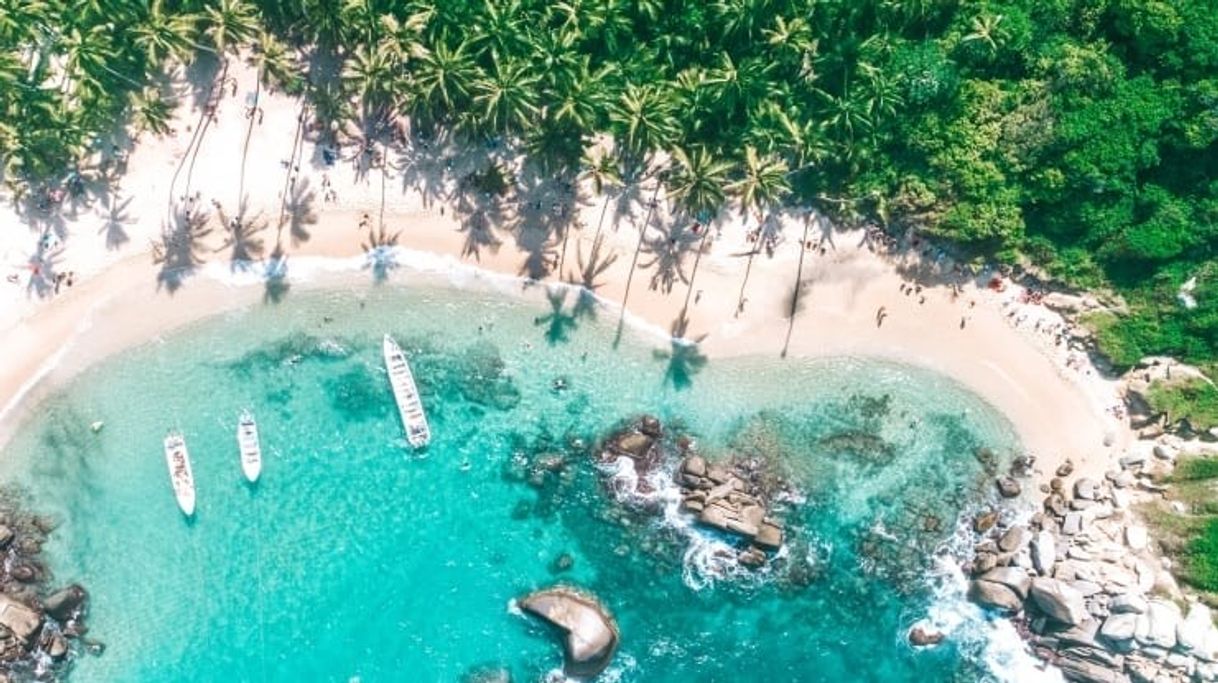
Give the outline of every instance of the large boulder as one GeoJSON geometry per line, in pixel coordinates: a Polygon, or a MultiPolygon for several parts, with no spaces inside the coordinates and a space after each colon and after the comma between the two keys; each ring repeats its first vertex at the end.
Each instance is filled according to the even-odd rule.
{"type": "Polygon", "coordinates": [[[1207,637],[1213,624],[1212,614],[1208,607],[1200,603],[1192,603],[1189,608],[1187,615],[1177,626],[1177,639],[1180,649],[1190,651],[1207,654],[1207,637]]]}
{"type": "Polygon", "coordinates": [[[76,584],[72,584],[48,596],[43,602],[44,609],[48,615],[60,622],[64,622],[74,617],[83,606],[88,596],[84,588],[76,584]]]}
{"type": "Polygon", "coordinates": [[[1180,609],[1174,604],[1158,598],[1149,600],[1147,613],[1139,616],[1137,639],[1144,644],[1171,650],[1177,644],[1177,630],[1181,620],[1180,609]]]}
{"type": "Polygon", "coordinates": [[[1053,534],[1046,530],[1040,530],[1031,542],[1031,554],[1033,565],[1041,575],[1048,575],[1052,573],[1053,566],[1056,560],[1056,544],[1053,534]]]}
{"type": "Polygon", "coordinates": [[[6,595],[0,595],[0,625],[8,630],[22,642],[28,642],[30,638],[40,627],[42,623],[42,615],[37,611],[21,603],[6,595]]]}
{"type": "Polygon", "coordinates": [[[1108,640],[1114,643],[1126,643],[1134,638],[1138,618],[1136,614],[1128,613],[1119,613],[1108,616],[1101,627],[1099,633],[1108,640]]]}
{"type": "Polygon", "coordinates": [[[565,633],[565,661],[564,672],[569,676],[594,678],[607,667],[615,652],[619,642],[619,632],[612,617],[596,598],[567,587],[556,587],[535,592],[522,599],[519,604],[522,609],[541,618],[565,633]]]}
{"type": "Polygon", "coordinates": [[[981,576],[980,580],[996,583],[1006,586],[1016,593],[1021,600],[1026,599],[1030,588],[1031,578],[1026,571],[1015,567],[997,567],[990,570],[981,576]]]}
{"type": "Polygon", "coordinates": [[[1022,601],[1017,593],[1006,585],[984,580],[975,580],[970,583],[967,597],[973,602],[983,607],[1011,612],[1018,612],[1022,607],[1022,601]]]}
{"type": "Polygon", "coordinates": [[[1084,597],[1080,592],[1063,582],[1056,579],[1037,577],[1031,583],[1030,596],[1037,607],[1049,617],[1059,622],[1070,625],[1077,625],[1089,618],[1084,597]]]}

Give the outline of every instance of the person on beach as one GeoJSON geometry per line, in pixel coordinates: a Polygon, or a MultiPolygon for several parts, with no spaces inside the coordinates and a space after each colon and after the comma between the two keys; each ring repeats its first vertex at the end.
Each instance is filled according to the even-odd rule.
{"type": "Polygon", "coordinates": [[[876,314],[876,322],[877,328],[882,326],[883,321],[887,314],[886,307],[884,306],[880,306],[876,314]]]}

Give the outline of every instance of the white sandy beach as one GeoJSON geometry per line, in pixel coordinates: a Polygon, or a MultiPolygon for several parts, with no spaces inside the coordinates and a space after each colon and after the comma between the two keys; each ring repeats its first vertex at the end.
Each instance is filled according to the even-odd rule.
{"type": "MultiPolygon", "coordinates": [[[[293,277],[313,258],[361,259],[369,231],[359,227],[364,214],[377,225],[384,191],[384,223],[401,247],[507,275],[527,276],[545,260],[560,258],[561,243],[540,225],[576,213],[578,225],[567,245],[564,272],[571,273],[590,252],[603,201],[584,186],[577,197],[541,182],[525,197],[507,197],[500,215],[482,216],[460,198],[453,181],[482,154],[416,146],[402,155],[390,150],[391,168],[358,171],[359,147],[343,148],[346,159],[329,168],[307,135],[297,162],[292,160],[300,104],[296,99],[262,93],[243,175],[240,162],[250,120],[245,116],[247,97],[254,89],[252,70],[237,69],[237,96],[225,95],[191,168],[188,153],[199,111],[183,106],[171,138],[144,137],[132,152],[112,195],[95,195],[74,210],[65,204],[62,221],[20,215],[9,200],[0,212],[0,268],[17,282],[0,282],[0,329],[6,358],[0,372],[0,443],[40,395],[95,359],[152,338],[189,321],[242,305],[291,305],[291,290],[279,304],[263,304],[265,264],[253,264],[244,286],[206,273],[230,271],[230,255],[214,201],[231,217],[245,196],[245,217],[261,216],[264,259],[278,242],[285,253],[292,290],[310,285],[293,277]],[[191,211],[207,211],[213,228],[200,253],[208,262],[173,291],[159,279],[151,248],[170,213],[198,192],[191,211]],[[294,235],[290,225],[276,230],[285,188],[314,214],[294,235]],[[48,272],[73,273],[72,284],[40,292],[30,281],[48,272]],[[35,274],[28,266],[40,243],[53,258],[35,274]]],[[[942,372],[980,394],[1010,419],[1047,477],[1067,457],[1084,473],[1102,476],[1130,439],[1126,423],[1111,412],[1120,402],[1115,385],[1043,331],[1060,320],[1040,305],[1018,303],[1018,287],[998,292],[967,283],[959,294],[928,276],[920,292],[902,294],[909,273],[929,272],[913,255],[880,255],[866,247],[859,232],[824,231],[816,216],[782,216],[772,256],[762,253],[752,261],[743,312],[736,310],[754,223],[726,214],[712,227],[714,239],[699,263],[683,336],[698,341],[709,358],[747,354],[780,355],[789,336],[788,360],[825,355],[871,356],[902,361],[942,372]],[[794,323],[790,324],[791,296],[801,256],[804,287],[794,323]],[[819,245],[804,249],[805,220],[815,221],[807,235],[819,245]]],[[[696,249],[684,248],[675,262],[672,290],[666,288],[652,250],[642,254],[626,307],[635,317],[671,331],[685,304],[696,249]]],[[[603,230],[606,255],[616,257],[597,278],[599,297],[621,302],[646,205],[612,200],[603,230]]],[[[697,243],[686,220],[674,219],[661,207],[646,234],[662,255],[672,246],[697,243]]],[[[389,282],[409,282],[409,268],[390,271],[389,282]]],[[[344,279],[372,287],[373,275],[363,272],[344,279]]],[[[634,193],[647,199],[650,185],[634,193]]]]}

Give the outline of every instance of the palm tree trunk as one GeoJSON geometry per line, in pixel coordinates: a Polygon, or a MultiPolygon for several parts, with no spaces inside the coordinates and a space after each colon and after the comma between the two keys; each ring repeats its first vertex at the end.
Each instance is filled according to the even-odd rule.
{"type": "Polygon", "coordinates": [[[681,314],[682,319],[686,318],[690,300],[700,261],[701,256],[705,250],[707,239],[710,233],[709,226],[705,226],[703,236],[699,243],[699,247],[691,273],[686,295],[681,314]]]}
{"type": "Polygon", "coordinates": [[[254,99],[254,107],[250,114],[250,119],[244,141],[240,168],[239,183],[238,202],[237,206],[240,207],[244,201],[244,186],[247,156],[250,142],[259,104],[262,76],[262,72],[260,68],[257,75],[256,89],[254,99]]]}
{"type": "Polygon", "coordinates": [[[662,185],[662,181],[658,181],[649,204],[647,216],[643,225],[640,230],[628,275],[626,286],[622,301],[618,325],[614,342],[615,348],[620,344],[624,323],[627,302],[630,291],[633,275],[635,271],[639,254],[656,205],[656,199],[659,190],[662,185]]]}
{"type": "Polygon", "coordinates": [[[285,222],[286,207],[290,190],[290,181],[293,174],[299,152],[299,148],[303,141],[303,130],[307,107],[307,94],[301,104],[301,108],[298,118],[297,127],[293,141],[293,146],[281,195],[281,208],[276,233],[281,235],[282,228],[285,222]]]}
{"type": "Polygon", "coordinates": [[[796,312],[798,307],[802,276],[802,268],[806,251],[804,247],[807,243],[808,233],[811,221],[806,219],[803,237],[800,246],[800,251],[790,313],[789,325],[783,348],[780,355],[785,358],[788,352],[790,340],[792,335],[796,312]]]}

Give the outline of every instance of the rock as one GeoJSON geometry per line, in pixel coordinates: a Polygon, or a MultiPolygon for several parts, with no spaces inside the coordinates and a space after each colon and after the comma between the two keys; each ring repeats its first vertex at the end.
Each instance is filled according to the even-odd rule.
{"type": "Polygon", "coordinates": [[[510,670],[496,665],[481,665],[465,673],[461,679],[461,683],[511,683],[512,679],[510,670]]]}
{"type": "Polygon", "coordinates": [[[1207,637],[1213,625],[1212,615],[1210,609],[1201,603],[1192,603],[1184,620],[1180,622],[1177,628],[1177,643],[1179,648],[1186,651],[1209,654],[1207,646],[1207,637]]]}
{"type": "Polygon", "coordinates": [[[1174,448],[1165,444],[1156,444],[1153,448],[1152,452],[1155,457],[1170,462],[1175,460],[1178,454],[1177,450],[1174,448]]]}
{"type": "MultiPolygon", "coordinates": [[[[1078,579],[1070,582],[1069,585],[1076,589],[1085,597],[1089,597],[1101,594],[1103,589],[1099,584],[1090,581],[1078,579]]],[[[1105,604],[1107,596],[1104,594],[1105,604]]]]}
{"type": "Polygon", "coordinates": [[[14,539],[15,537],[15,532],[8,525],[0,525],[0,550],[7,549],[14,539]]]}
{"type": "Polygon", "coordinates": [[[1055,472],[1056,477],[1063,478],[1070,476],[1074,470],[1074,465],[1071,459],[1067,459],[1064,463],[1057,468],[1055,472]]]}
{"type": "Polygon", "coordinates": [[[1003,552],[1010,553],[1015,552],[1024,546],[1027,541],[1028,532],[1023,526],[1013,526],[1005,531],[998,541],[998,546],[1003,552]]]}
{"type": "Polygon", "coordinates": [[[598,600],[567,587],[556,587],[532,593],[521,600],[519,605],[522,609],[539,617],[560,629],[566,634],[564,671],[568,676],[595,677],[607,667],[615,652],[619,641],[619,634],[615,622],[598,600]]]}
{"type": "Polygon", "coordinates": [[[1131,525],[1126,527],[1124,535],[1126,544],[1131,550],[1140,551],[1146,548],[1148,543],[1148,535],[1145,527],[1138,525],[1131,525]]]}
{"type": "Polygon", "coordinates": [[[1145,463],[1146,459],[1145,453],[1139,452],[1131,452],[1126,455],[1121,457],[1118,462],[1123,469],[1133,469],[1139,467],[1145,463]]]}
{"type": "Polygon", "coordinates": [[[1012,589],[1002,584],[981,580],[973,580],[970,584],[967,597],[974,603],[987,608],[1002,610],[1014,613],[1022,609],[1022,600],[1012,589]]]}
{"type": "Polygon", "coordinates": [[[1031,583],[1031,577],[1023,570],[1011,567],[998,567],[988,571],[979,578],[981,580],[1003,585],[1009,588],[1022,600],[1027,599],[1028,594],[1031,583]]]}
{"type": "Polygon", "coordinates": [[[573,567],[574,561],[573,557],[568,553],[564,552],[557,556],[551,564],[551,571],[554,573],[559,573],[568,571],[573,567]]]}
{"type": "Polygon", "coordinates": [[[1089,478],[1081,478],[1075,482],[1074,489],[1075,497],[1084,500],[1097,500],[1099,489],[1099,483],[1089,478]]]}
{"type": "Polygon", "coordinates": [[[42,615],[38,612],[6,595],[0,595],[0,625],[6,628],[22,642],[28,642],[29,638],[38,630],[42,623],[42,615]]]}
{"type": "Polygon", "coordinates": [[[1159,647],[1170,650],[1177,644],[1177,630],[1181,621],[1180,609],[1174,604],[1158,598],[1149,601],[1147,614],[1139,615],[1139,633],[1135,634],[1139,641],[1145,644],[1159,647]]]}
{"type": "Polygon", "coordinates": [[[974,531],[979,534],[984,533],[995,526],[998,520],[998,513],[995,511],[989,511],[979,515],[974,519],[973,526],[974,531]]]}
{"type": "Polygon", "coordinates": [[[743,566],[750,568],[759,568],[765,565],[767,558],[765,552],[755,546],[751,546],[738,554],[737,561],[743,566]]]}
{"type": "Polygon", "coordinates": [[[1021,492],[1021,487],[1018,481],[1009,476],[996,479],[996,485],[1001,496],[1005,498],[1014,498],[1019,496],[1021,492]]]}
{"type": "Polygon", "coordinates": [[[1123,613],[1110,615],[1103,623],[1100,629],[1099,634],[1109,641],[1116,643],[1124,643],[1133,639],[1138,618],[1136,614],[1123,613]]]}
{"type": "Polygon", "coordinates": [[[1081,513],[1072,511],[1065,515],[1062,526],[1062,534],[1072,536],[1081,532],[1083,524],[1083,519],[1081,513]]]}
{"type": "Polygon", "coordinates": [[[645,434],[632,432],[624,435],[618,438],[614,446],[617,451],[632,458],[637,459],[644,457],[653,444],[653,439],[645,434]]]}
{"type": "Polygon", "coordinates": [[[24,583],[31,583],[37,579],[37,572],[34,567],[26,563],[14,563],[9,572],[10,576],[15,580],[24,583]]]}
{"type": "Polygon", "coordinates": [[[783,533],[781,529],[769,523],[762,523],[753,539],[756,544],[764,549],[775,550],[779,549],[782,545],[783,541],[783,533]]]}
{"type": "Polygon", "coordinates": [[[1148,604],[1145,598],[1138,593],[1126,592],[1114,596],[1109,604],[1110,610],[1114,613],[1142,614],[1146,612],[1148,608],[1148,604]]]}
{"type": "Polygon", "coordinates": [[[972,574],[983,574],[997,567],[998,561],[997,555],[990,553],[978,553],[975,557],[972,564],[972,574]]]}
{"type": "Polygon", "coordinates": [[[1032,580],[1030,594],[1033,601],[1040,610],[1050,617],[1059,622],[1069,625],[1078,625],[1088,618],[1084,597],[1076,590],[1062,581],[1044,577],[1037,577],[1032,580]]]}
{"type": "Polygon", "coordinates": [[[699,477],[705,476],[707,467],[705,459],[700,456],[694,455],[687,458],[682,464],[681,468],[683,472],[699,477]]]}
{"type": "Polygon", "coordinates": [[[1111,669],[1100,664],[1096,664],[1088,661],[1071,657],[1062,657],[1056,662],[1067,680],[1079,683],[1124,683],[1129,679],[1122,673],[1111,669]]]}
{"type": "Polygon", "coordinates": [[[1136,482],[1134,475],[1127,471],[1123,471],[1113,476],[1112,481],[1113,485],[1118,488],[1130,488],[1134,486],[1136,482]]]}
{"type": "Polygon", "coordinates": [[[55,660],[60,660],[67,654],[69,647],[67,639],[62,635],[55,633],[50,637],[45,649],[48,655],[55,660]]]}
{"type": "Polygon", "coordinates": [[[653,416],[645,415],[641,420],[639,429],[643,434],[656,439],[660,438],[662,434],[661,422],[653,416]]]}
{"type": "Polygon", "coordinates": [[[1046,511],[1057,517],[1063,516],[1067,510],[1065,499],[1060,493],[1053,493],[1044,500],[1043,506],[1046,511]]]}
{"type": "Polygon", "coordinates": [[[1031,543],[1031,554],[1033,565],[1041,575],[1051,575],[1053,566],[1056,561],[1056,548],[1053,534],[1046,530],[1040,530],[1033,539],[1031,543]]]}
{"type": "Polygon", "coordinates": [[[908,633],[908,639],[911,645],[918,647],[923,647],[936,645],[944,640],[944,634],[930,627],[918,624],[914,626],[908,633]]]}

